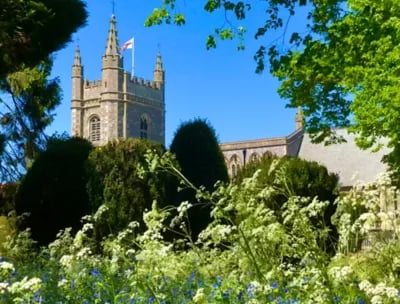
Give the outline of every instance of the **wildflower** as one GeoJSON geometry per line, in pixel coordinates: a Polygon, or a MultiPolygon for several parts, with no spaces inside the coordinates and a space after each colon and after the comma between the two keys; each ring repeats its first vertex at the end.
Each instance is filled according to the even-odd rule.
{"type": "Polygon", "coordinates": [[[204,288],[199,288],[196,292],[195,296],[193,298],[193,302],[196,303],[207,303],[206,298],[206,296],[204,292],[204,288]]]}
{"type": "Polygon", "coordinates": [[[181,203],[180,206],[178,206],[177,210],[179,214],[179,217],[183,217],[184,215],[187,211],[189,209],[192,207],[192,203],[191,205],[188,201],[185,201],[181,203]]]}
{"type": "Polygon", "coordinates": [[[100,276],[100,272],[96,269],[94,269],[91,271],[91,275],[94,277],[100,276]]]}
{"type": "Polygon", "coordinates": [[[218,276],[217,279],[217,281],[212,284],[213,288],[217,288],[221,286],[222,284],[222,280],[221,276],[218,276]]]}
{"type": "Polygon", "coordinates": [[[193,271],[190,275],[188,279],[188,282],[193,282],[195,280],[197,273],[196,271],[193,271]]]}
{"type": "Polygon", "coordinates": [[[273,301],[274,300],[274,296],[273,295],[269,295],[268,298],[269,301],[273,301]]]}
{"type": "Polygon", "coordinates": [[[5,282],[0,282],[0,294],[4,294],[4,293],[8,292],[9,283],[5,282]]]}
{"type": "Polygon", "coordinates": [[[57,286],[60,288],[66,287],[68,283],[68,280],[64,278],[58,282],[57,286]]]}
{"type": "Polygon", "coordinates": [[[254,297],[254,293],[259,285],[256,285],[259,283],[255,282],[252,282],[254,283],[250,283],[247,287],[247,296],[251,298],[254,297]]]}
{"type": "Polygon", "coordinates": [[[277,282],[273,282],[271,285],[272,288],[274,289],[278,288],[279,284],[277,282]]]}
{"type": "Polygon", "coordinates": [[[15,272],[15,268],[14,268],[13,264],[10,263],[5,261],[1,261],[0,264],[0,275],[6,276],[14,272],[15,272]]]}

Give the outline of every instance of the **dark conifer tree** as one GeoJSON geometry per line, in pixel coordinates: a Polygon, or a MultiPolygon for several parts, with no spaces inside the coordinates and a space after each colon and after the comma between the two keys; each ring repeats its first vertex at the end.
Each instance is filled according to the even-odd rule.
{"type": "Polygon", "coordinates": [[[62,229],[71,226],[74,232],[79,229],[81,225],[80,221],[83,216],[90,213],[90,209],[89,202],[86,190],[87,179],[86,170],[86,163],[89,153],[92,148],[91,143],[84,139],[80,138],[72,138],[68,139],[58,138],[50,140],[45,151],[39,154],[38,158],[34,162],[23,179],[17,193],[15,202],[17,215],[28,213],[26,220],[22,223],[21,228],[31,228],[32,238],[37,241],[40,245],[46,245],[55,239],[57,233],[62,229]]]}
{"type": "MultiPolygon", "coordinates": [[[[212,191],[217,181],[227,182],[229,178],[223,154],[219,146],[215,131],[208,121],[201,119],[196,119],[183,123],[178,127],[169,150],[175,154],[184,176],[197,187],[204,186],[206,190],[212,191]]],[[[209,203],[197,199],[194,189],[185,189],[177,192],[177,183],[175,180],[170,188],[170,200],[174,205],[178,205],[184,201],[188,201],[194,206],[189,211],[189,223],[193,238],[196,239],[198,235],[207,225],[210,221],[210,217],[211,207],[209,203]]]]}

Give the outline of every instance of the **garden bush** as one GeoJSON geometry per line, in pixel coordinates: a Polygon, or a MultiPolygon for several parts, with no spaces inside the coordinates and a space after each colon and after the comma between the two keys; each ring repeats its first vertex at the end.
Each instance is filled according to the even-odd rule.
{"type": "Polygon", "coordinates": [[[91,212],[86,189],[87,177],[85,164],[92,147],[91,143],[84,139],[80,138],[53,138],[48,142],[46,150],[41,152],[28,171],[26,175],[22,180],[17,192],[15,204],[17,215],[27,213],[28,215],[21,224],[21,229],[27,228],[31,229],[32,238],[37,241],[40,245],[45,245],[54,240],[59,231],[67,227],[72,227],[73,231],[77,231],[81,226],[81,218],[91,212]]]}
{"type": "Polygon", "coordinates": [[[276,189],[271,200],[265,202],[269,208],[279,213],[282,206],[291,196],[307,197],[311,199],[316,198],[320,201],[328,201],[329,203],[325,209],[324,215],[322,221],[318,220],[314,221],[314,224],[321,229],[329,229],[329,238],[325,244],[321,244],[330,252],[334,252],[338,236],[336,228],[332,223],[331,219],[336,210],[335,201],[339,194],[339,180],[337,175],[333,173],[329,173],[325,167],[315,162],[292,157],[283,157],[281,158],[271,154],[267,154],[258,160],[251,161],[239,171],[234,181],[236,183],[240,183],[246,178],[250,177],[259,169],[258,187],[272,186],[276,189]]]}
{"type": "MultiPolygon", "coordinates": [[[[200,188],[195,191],[213,206],[212,223],[200,234],[198,242],[183,250],[174,250],[174,244],[163,240],[162,235],[170,210],[160,209],[155,203],[144,215],[143,219],[147,229],[143,234],[136,234],[136,225],[130,225],[115,236],[109,236],[102,243],[102,254],[94,253],[91,235],[94,227],[90,221],[75,235],[68,229],[46,248],[32,255],[29,239],[23,234],[10,241],[6,246],[16,249],[0,261],[1,298],[3,303],[162,303],[170,304],[181,303],[261,303],[336,303],[355,304],[377,303],[390,304],[400,302],[398,265],[399,239],[375,243],[369,248],[354,254],[343,253],[333,257],[328,256],[318,245],[319,240],[327,236],[311,222],[314,218],[322,216],[328,202],[294,196],[289,197],[280,209],[284,222],[280,221],[275,211],[258,203],[271,199],[279,184],[274,182],[261,189],[259,185],[260,172],[238,183],[221,184],[210,195],[200,188]],[[17,252],[25,252],[25,260],[14,258],[17,252]],[[239,216],[242,220],[236,223],[232,215],[239,216]]],[[[357,189],[337,200],[340,211],[338,218],[340,237],[345,242],[348,238],[350,229],[356,229],[365,235],[367,226],[374,224],[374,208],[364,198],[381,196],[383,189],[380,185],[373,190],[369,188],[357,189]],[[367,205],[367,214],[361,214],[348,226],[348,210],[346,206],[350,203],[367,205]],[[367,217],[369,222],[362,221],[367,217]]],[[[152,175],[159,170],[179,175],[175,164],[167,155],[161,156],[156,152],[149,157],[146,174],[152,175]]],[[[173,221],[183,226],[187,206],[183,204],[173,221]]],[[[380,212],[380,217],[389,216],[389,212],[380,212]]],[[[182,180],[189,187],[188,181],[182,180]]]]}
{"type": "Polygon", "coordinates": [[[14,210],[15,210],[15,198],[18,186],[18,184],[16,183],[6,183],[1,185],[0,186],[0,215],[8,215],[8,213],[14,210]]]}
{"type": "MultiPolygon", "coordinates": [[[[175,155],[181,169],[183,175],[196,187],[202,187],[209,192],[213,191],[216,181],[227,182],[229,178],[223,155],[220,149],[215,131],[208,121],[201,119],[195,119],[182,123],[177,129],[170,147],[170,151],[175,155]]],[[[196,239],[198,234],[205,228],[210,221],[211,206],[207,204],[196,196],[195,191],[191,188],[184,188],[177,192],[179,182],[176,180],[170,183],[168,195],[169,202],[176,206],[184,201],[188,201],[193,207],[189,209],[188,217],[192,238],[196,239]]]]}
{"type": "Polygon", "coordinates": [[[150,209],[153,201],[156,200],[162,202],[165,198],[165,186],[166,182],[161,175],[158,176],[154,175],[141,178],[140,173],[140,168],[145,162],[145,155],[147,150],[153,149],[162,154],[164,148],[159,144],[145,140],[133,139],[124,139],[110,142],[103,146],[94,149],[89,156],[88,169],[90,176],[87,187],[90,200],[91,207],[94,212],[99,211],[95,215],[97,220],[95,229],[96,239],[100,240],[109,234],[116,234],[127,226],[131,221],[136,221],[143,227],[143,221],[142,216],[145,209],[150,209]],[[99,210],[97,209],[101,206],[104,206],[99,210]]]}

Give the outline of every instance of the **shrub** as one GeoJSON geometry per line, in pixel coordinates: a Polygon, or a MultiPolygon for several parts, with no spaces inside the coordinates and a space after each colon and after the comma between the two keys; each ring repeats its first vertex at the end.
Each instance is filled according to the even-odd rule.
{"type": "MultiPolygon", "coordinates": [[[[207,191],[212,191],[217,181],[227,182],[229,179],[227,170],[223,155],[220,149],[214,128],[204,119],[194,119],[194,120],[182,123],[178,128],[174,136],[170,149],[175,155],[184,176],[196,187],[204,186],[207,191]]],[[[205,227],[210,221],[211,206],[203,204],[201,200],[197,199],[194,189],[186,189],[176,192],[178,182],[173,182],[171,186],[172,190],[169,196],[170,201],[176,206],[183,201],[189,201],[193,206],[189,211],[189,220],[191,232],[194,239],[205,227]]]]}
{"type": "Polygon", "coordinates": [[[17,191],[18,185],[17,183],[7,183],[0,185],[0,215],[6,215],[13,210],[15,210],[15,196],[17,191]]]}
{"type": "Polygon", "coordinates": [[[86,191],[86,182],[87,184],[85,164],[92,146],[87,140],[80,138],[56,138],[50,140],[45,151],[39,154],[38,158],[34,162],[24,178],[22,180],[16,196],[16,211],[18,215],[25,213],[29,213],[29,215],[22,224],[21,228],[31,227],[32,238],[37,241],[40,245],[44,245],[54,240],[57,233],[62,229],[71,226],[74,232],[81,226],[80,221],[82,217],[90,212],[89,203],[86,191]]]}
{"type": "Polygon", "coordinates": [[[320,201],[330,201],[326,209],[321,223],[317,223],[318,219],[313,222],[321,228],[329,228],[329,234],[331,241],[325,245],[330,252],[332,252],[337,241],[337,232],[336,228],[332,223],[331,218],[337,209],[334,203],[339,194],[338,183],[338,175],[328,172],[327,168],[315,162],[307,161],[299,158],[287,157],[280,158],[271,154],[268,154],[258,160],[250,162],[238,172],[235,182],[240,183],[244,178],[252,176],[258,170],[260,170],[258,182],[260,187],[264,187],[267,185],[275,186],[276,192],[272,199],[267,202],[268,207],[278,212],[290,196],[308,197],[311,199],[316,198],[320,201]]]}
{"type": "Polygon", "coordinates": [[[88,191],[91,206],[94,211],[104,203],[103,214],[97,213],[96,238],[99,240],[108,235],[117,233],[128,225],[132,221],[143,223],[142,216],[146,208],[150,210],[153,200],[163,201],[165,196],[165,181],[159,176],[146,176],[144,179],[140,178],[140,172],[139,168],[145,161],[145,154],[148,149],[156,150],[160,155],[164,150],[162,145],[145,140],[133,139],[127,139],[110,142],[104,146],[94,149],[89,157],[88,168],[90,175],[88,186],[88,191]]]}

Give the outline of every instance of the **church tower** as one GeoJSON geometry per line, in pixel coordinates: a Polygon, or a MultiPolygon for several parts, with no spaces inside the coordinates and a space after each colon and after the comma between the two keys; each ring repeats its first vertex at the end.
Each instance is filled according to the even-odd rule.
{"type": "Polygon", "coordinates": [[[77,48],[72,69],[72,84],[73,90],[71,104],[72,135],[86,138],[96,145],[102,145],[113,139],[132,137],[149,139],[164,144],[165,140],[165,74],[160,53],[157,54],[153,81],[145,80],[134,76],[123,70],[123,59],[120,53],[115,16],[113,15],[110,20],[109,28],[104,55],[102,57],[101,79],[94,81],[84,80],[83,67],[79,48],[77,48]]]}

